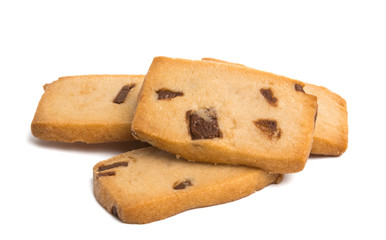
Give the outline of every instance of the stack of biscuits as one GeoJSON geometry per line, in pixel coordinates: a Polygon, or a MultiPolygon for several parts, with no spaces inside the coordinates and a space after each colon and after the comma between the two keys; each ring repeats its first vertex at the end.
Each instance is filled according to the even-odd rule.
{"type": "Polygon", "coordinates": [[[125,223],[147,223],[163,219],[187,210],[229,202],[245,197],[273,183],[279,183],[285,174],[302,171],[310,154],[339,156],[346,151],[348,139],[347,106],[345,100],[328,89],[237,64],[209,58],[190,60],[161,57],[155,57],[146,75],[91,75],[64,77],[44,86],[44,91],[31,126],[33,136],[48,141],[96,143],[115,142],[125,142],[129,145],[145,141],[149,146],[127,152],[96,164],[93,169],[94,193],[98,202],[109,212],[125,223]]]}

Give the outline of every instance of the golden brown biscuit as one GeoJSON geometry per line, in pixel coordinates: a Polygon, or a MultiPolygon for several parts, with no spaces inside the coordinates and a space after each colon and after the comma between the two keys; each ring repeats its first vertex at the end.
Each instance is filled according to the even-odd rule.
{"type": "Polygon", "coordinates": [[[313,143],[311,151],[312,154],[331,155],[341,155],[346,151],[348,142],[348,115],[346,101],[338,95],[323,87],[305,83],[304,90],[308,93],[317,96],[318,100],[318,112],[314,135],[313,143]]]}
{"type": "Polygon", "coordinates": [[[44,86],[45,91],[40,101],[31,125],[32,134],[36,137],[45,140],[67,142],[74,142],[97,143],[110,142],[133,141],[134,139],[130,133],[130,129],[138,94],[144,78],[144,75],[86,75],[80,76],[62,77],[50,84],[44,86]]]}
{"type": "Polygon", "coordinates": [[[220,204],[236,200],[249,195],[263,188],[272,183],[281,181],[282,175],[269,173],[253,168],[209,164],[205,163],[191,163],[182,159],[177,160],[175,156],[152,147],[150,147],[121,154],[108,160],[96,164],[93,169],[93,177],[94,191],[97,201],[109,212],[125,223],[148,223],[169,217],[190,209],[220,204]]]}
{"type": "MultiPolygon", "coordinates": [[[[318,113],[311,152],[312,154],[331,155],[340,155],[344,153],[347,148],[348,140],[348,120],[347,105],[345,100],[337,94],[324,87],[318,86],[312,84],[304,83],[304,90],[308,93],[316,96],[318,103],[318,113]]],[[[201,60],[211,61],[228,64],[234,64],[238,66],[245,66],[237,63],[233,63],[212,58],[204,58],[201,60]]]]}
{"type": "Polygon", "coordinates": [[[281,76],[244,67],[207,61],[197,61],[157,57],[153,62],[144,81],[132,126],[132,131],[136,138],[149,143],[164,150],[181,156],[192,161],[221,163],[235,165],[239,164],[260,168],[270,172],[285,173],[301,171],[304,167],[311,149],[317,105],[315,96],[306,94],[302,91],[303,83],[281,76]]]}

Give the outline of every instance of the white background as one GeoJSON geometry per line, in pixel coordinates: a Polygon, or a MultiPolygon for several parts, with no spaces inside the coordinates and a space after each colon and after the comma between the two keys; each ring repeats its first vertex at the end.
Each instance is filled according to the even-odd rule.
{"type": "Polygon", "coordinates": [[[386,158],[383,149],[385,145],[385,132],[386,31],[386,9],[380,1],[265,1],[261,4],[256,1],[190,1],[137,1],[18,1],[0,2],[0,62],[1,96],[0,229],[0,239],[140,239],[144,238],[161,239],[314,239],[385,239],[386,212],[385,181],[386,158]],[[95,163],[127,150],[127,144],[110,144],[94,145],[51,143],[35,139],[30,132],[30,124],[43,90],[42,86],[62,76],[85,74],[145,74],[154,56],[159,55],[192,59],[211,57],[240,63],[256,68],[327,87],[347,99],[349,116],[349,148],[342,157],[312,157],[302,172],[286,176],[282,184],[271,186],[244,199],[224,205],[188,211],[168,219],[144,225],[122,224],[105,211],[96,201],[92,192],[92,168],[95,163]]]}

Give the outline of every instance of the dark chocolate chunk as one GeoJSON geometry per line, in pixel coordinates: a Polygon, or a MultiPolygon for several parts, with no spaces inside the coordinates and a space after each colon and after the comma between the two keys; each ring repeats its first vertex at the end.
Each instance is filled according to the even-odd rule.
{"type": "Polygon", "coordinates": [[[295,90],[301,92],[305,93],[304,89],[302,88],[304,87],[299,84],[295,84],[295,90]]]}
{"type": "Polygon", "coordinates": [[[261,90],[260,88],[260,92],[264,97],[268,103],[276,107],[278,104],[278,100],[274,95],[271,89],[270,88],[266,89],[262,88],[261,90]]]}
{"type": "Polygon", "coordinates": [[[113,168],[119,167],[122,166],[126,166],[124,167],[128,166],[128,162],[115,162],[115,163],[103,166],[100,166],[98,169],[98,171],[102,171],[107,170],[113,168]]]}
{"type": "Polygon", "coordinates": [[[183,92],[176,92],[166,89],[163,88],[156,91],[156,92],[158,95],[158,100],[161,100],[174,98],[179,96],[183,96],[184,95],[183,92]]]}
{"type": "Polygon", "coordinates": [[[115,103],[120,104],[124,102],[130,90],[135,87],[135,84],[129,84],[122,87],[122,88],[113,101],[115,103]]]}
{"type": "Polygon", "coordinates": [[[192,186],[192,184],[190,180],[186,180],[182,182],[177,182],[173,185],[173,189],[178,190],[184,189],[189,186],[192,186]]]}
{"type": "Polygon", "coordinates": [[[277,122],[276,120],[264,119],[259,119],[261,120],[254,121],[255,126],[261,130],[265,135],[271,139],[273,138],[278,139],[280,138],[282,134],[282,130],[281,129],[277,127],[277,122]]]}
{"type": "Polygon", "coordinates": [[[204,139],[222,138],[222,134],[218,125],[216,113],[214,109],[200,109],[196,111],[190,111],[192,110],[186,112],[186,118],[188,126],[188,130],[191,136],[191,140],[204,139]]]}
{"type": "Polygon", "coordinates": [[[103,172],[99,173],[99,171],[96,176],[97,180],[99,177],[111,176],[115,176],[115,172],[113,171],[109,171],[107,172],[103,172]]]}
{"type": "Polygon", "coordinates": [[[114,205],[111,209],[111,214],[118,219],[121,220],[118,214],[117,207],[114,205]]]}

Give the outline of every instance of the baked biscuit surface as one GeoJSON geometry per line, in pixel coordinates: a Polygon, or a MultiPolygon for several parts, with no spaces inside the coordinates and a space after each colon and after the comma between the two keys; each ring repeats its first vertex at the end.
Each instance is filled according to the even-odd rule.
{"type": "Polygon", "coordinates": [[[298,90],[304,86],[300,82],[272,74],[256,70],[228,64],[222,64],[206,61],[196,61],[159,57],[154,59],[142,87],[138,105],[134,118],[132,128],[133,134],[139,139],[167,151],[181,156],[192,161],[211,162],[230,164],[239,164],[261,168],[268,171],[281,173],[296,172],[303,169],[311,149],[315,115],[317,106],[316,98],[298,90]],[[165,98],[163,92],[173,92],[172,97],[165,98]]]}
{"type": "Polygon", "coordinates": [[[63,77],[52,83],[44,86],[45,91],[40,101],[31,125],[31,129],[34,136],[46,140],[68,142],[82,142],[91,143],[112,142],[127,141],[134,140],[130,133],[130,129],[137,98],[144,76],[142,75],[87,75],[79,76],[63,77]]]}
{"type": "Polygon", "coordinates": [[[207,163],[192,163],[181,159],[177,159],[172,155],[155,148],[149,147],[121,154],[108,160],[96,164],[93,169],[93,177],[94,191],[97,201],[108,211],[122,221],[128,223],[148,223],[166,218],[190,209],[214,205],[233,201],[251,194],[272,183],[281,181],[282,175],[269,173],[253,168],[206,164],[207,163]]]}
{"type": "MultiPolygon", "coordinates": [[[[318,104],[318,111],[311,152],[312,154],[329,155],[341,155],[346,151],[348,143],[348,122],[347,103],[342,97],[335,93],[324,87],[306,83],[304,83],[304,88],[305,92],[316,96],[318,104]]],[[[234,64],[238,66],[246,66],[239,64],[220,60],[212,58],[203,58],[202,60],[222,63],[227,64],[234,64]]]]}
{"type": "Polygon", "coordinates": [[[327,89],[323,87],[310,84],[305,84],[304,90],[308,93],[315,95],[318,99],[318,112],[314,135],[314,141],[312,146],[311,153],[323,155],[335,155],[337,156],[342,154],[346,151],[348,143],[348,115],[346,102],[343,98],[327,89]]]}

